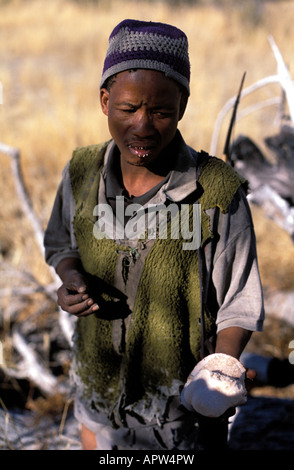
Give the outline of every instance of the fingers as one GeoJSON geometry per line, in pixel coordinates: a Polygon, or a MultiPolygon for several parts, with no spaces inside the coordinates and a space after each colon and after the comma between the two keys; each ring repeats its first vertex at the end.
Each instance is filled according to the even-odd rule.
{"type": "Polygon", "coordinates": [[[71,271],[64,282],[64,285],[69,292],[79,293],[81,294],[86,293],[87,289],[87,282],[83,275],[77,271],[73,271],[72,273],[71,271]]]}
{"type": "Polygon", "coordinates": [[[79,290],[83,292],[78,292],[73,290],[73,284],[70,289],[64,284],[57,290],[57,302],[60,307],[64,310],[73,315],[78,316],[86,316],[96,312],[99,308],[98,304],[94,302],[94,300],[88,296],[88,295],[80,285],[79,290]]]}
{"type": "Polygon", "coordinates": [[[247,379],[254,380],[256,378],[257,374],[258,373],[254,370],[249,368],[247,369],[246,370],[246,377],[247,379]]]}

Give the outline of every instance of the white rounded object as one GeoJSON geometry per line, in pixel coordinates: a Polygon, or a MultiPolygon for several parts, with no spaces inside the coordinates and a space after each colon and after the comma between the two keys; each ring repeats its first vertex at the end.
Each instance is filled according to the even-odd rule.
{"type": "Polygon", "coordinates": [[[197,364],[189,376],[181,395],[182,402],[187,409],[194,410],[203,416],[212,417],[219,417],[230,408],[246,403],[246,393],[245,382],[246,370],[242,364],[234,357],[221,353],[216,353],[206,357],[197,364]]]}

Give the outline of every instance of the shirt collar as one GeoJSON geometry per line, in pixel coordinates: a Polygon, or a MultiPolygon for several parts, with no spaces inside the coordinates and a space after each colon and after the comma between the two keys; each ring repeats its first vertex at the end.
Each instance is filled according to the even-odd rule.
{"type": "Polygon", "coordinates": [[[162,190],[168,199],[169,199],[173,202],[178,202],[184,199],[195,191],[197,186],[196,177],[197,153],[191,147],[187,146],[179,131],[177,131],[178,147],[176,160],[174,168],[171,172],[169,180],[162,188],[162,190]]]}

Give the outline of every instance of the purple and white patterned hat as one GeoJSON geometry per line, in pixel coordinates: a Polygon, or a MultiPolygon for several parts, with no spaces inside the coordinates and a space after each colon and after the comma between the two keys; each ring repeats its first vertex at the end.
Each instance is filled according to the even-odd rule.
{"type": "Polygon", "coordinates": [[[189,95],[190,93],[190,65],[188,51],[188,41],[184,32],[177,28],[167,24],[155,22],[149,22],[127,19],[117,25],[112,32],[109,38],[109,45],[105,59],[100,88],[102,88],[106,80],[113,75],[126,70],[135,69],[150,69],[163,72],[166,76],[173,79],[185,87],[189,95]]]}

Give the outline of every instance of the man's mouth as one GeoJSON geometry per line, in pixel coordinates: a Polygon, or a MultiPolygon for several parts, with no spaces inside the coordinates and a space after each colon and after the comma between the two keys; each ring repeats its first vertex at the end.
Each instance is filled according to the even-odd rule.
{"type": "Polygon", "coordinates": [[[128,147],[132,154],[140,158],[145,158],[151,155],[152,151],[152,149],[151,147],[143,146],[138,146],[129,144],[128,147]]]}

